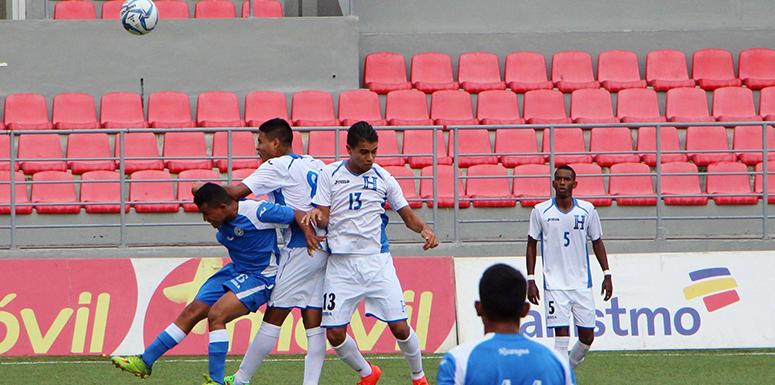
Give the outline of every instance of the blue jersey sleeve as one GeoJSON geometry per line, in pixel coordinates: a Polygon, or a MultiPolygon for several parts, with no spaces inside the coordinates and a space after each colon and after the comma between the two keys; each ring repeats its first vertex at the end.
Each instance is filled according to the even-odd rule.
{"type": "Polygon", "coordinates": [[[438,370],[437,379],[437,385],[462,385],[464,384],[456,384],[455,380],[456,364],[454,357],[450,353],[446,353],[441,362],[438,370]]]}
{"type": "Polygon", "coordinates": [[[258,220],[265,223],[284,224],[291,224],[295,221],[294,210],[288,207],[267,202],[265,202],[257,208],[257,216],[258,220]]]}

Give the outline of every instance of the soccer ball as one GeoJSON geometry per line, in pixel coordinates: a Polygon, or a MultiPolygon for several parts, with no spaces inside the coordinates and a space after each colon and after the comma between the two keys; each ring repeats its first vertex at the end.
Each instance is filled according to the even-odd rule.
{"type": "Polygon", "coordinates": [[[155,27],[158,20],[158,12],[153,0],[126,0],[123,4],[120,13],[120,19],[124,29],[133,34],[138,35],[143,35],[152,31],[155,27]]]}

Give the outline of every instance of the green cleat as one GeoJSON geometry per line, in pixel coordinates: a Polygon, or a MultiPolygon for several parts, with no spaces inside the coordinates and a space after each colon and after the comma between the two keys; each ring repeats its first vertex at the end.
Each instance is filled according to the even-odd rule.
{"type": "MultiPolygon", "coordinates": [[[[224,385],[234,385],[235,381],[235,375],[229,375],[224,378],[224,385]]],[[[249,383],[245,383],[244,385],[249,385],[249,383]]]]}
{"type": "Polygon", "coordinates": [[[142,359],[138,354],[134,356],[115,356],[111,357],[112,364],[118,368],[133,374],[138,377],[143,378],[150,377],[152,370],[142,359]]]}
{"type": "Polygon", "coordinates": [[[203,374],[205,381],[203,385],[223,385],[211,379],[209,375],[207,374],[203,374]]]}

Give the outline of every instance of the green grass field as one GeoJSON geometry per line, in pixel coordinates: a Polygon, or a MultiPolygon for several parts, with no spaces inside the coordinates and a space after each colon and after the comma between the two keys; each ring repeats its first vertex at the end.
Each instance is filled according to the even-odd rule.
{"type": "MultiPolygon", "coordinates": [[[[639,352],[592,352],[578,371],[578,383],[586,385],[627,384],[673,385],[692,384],[712,385],[717,384],[775,384],[775,349],[758,350],[671,351],[639,352]]],[[[136,385],[181,384],[199,385],[203,382],[200,375],[208,370],[205,357],[174,357],[160,360],[155,366],[153,376],[145,380],[138,379],[113,367],[106,359],[95,357],[45,357],[41,358],[0,358],[0,384],[24,385],[28,384],[43,385],[75,384],[80,385],[113,385],[132,384],[136,385]]],[[[303,358],[298,356],[275,356],[259,370],[253,381],[254,385],[297,385],[301,383],[303,368],[303,358]]],[[[373,356],[368,358],[384,369],[381,385],[409,384],[406,365],[401,356],[373,356]]],[[[335,357],[329,357],[325,364],[321,384],[355,384],[356,378],[353,372],[335,357]]],[[[429,356],[425,361],[428,376],[433,384],[440,356],[429,356]]],[[[227,373],[232,373],[238,366],[240,357],[230,357],[227,373]]]]}

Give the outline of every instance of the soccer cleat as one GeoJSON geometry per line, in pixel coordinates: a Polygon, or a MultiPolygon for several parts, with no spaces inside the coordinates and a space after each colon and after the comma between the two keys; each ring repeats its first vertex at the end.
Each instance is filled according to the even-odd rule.
{"type": "Polygon", "coordinates": [[[412,380],[412,385],[429,385],[429,384],[425,376],[422,377],[422,378],[414,380],[412,380]]]}
{"type": "Polygon", "coordinates": [[[357,385],[376,385],[378,382],[382,373],[380,368],[373,364],[369,363],[372,370],[371,374],[365,377],[361,377],[361,378],[357,385]]]}
{"type": "MultiPolygon", "coordinates": [[[[235,381],[235,375],[231,375],[224,377],[224,385],[234,385],[235,381]]],[[[244,383],[244,385],[249,385],[249,383],[244,383]]]]}
{"type": "Polygon", "coordinates": [[[205,381],[203,384],[204,385],[223,385],[211,379],[209,375],[207,374],[203,374],[205,381]]]}
{"type": "Polygon", "coordinates": [[[152,372],[152,368],[145,363],[139,355],[133,356],[114,356],[110,358],[115,367],[133,374],[138,377],[143,378],[150,376],[152,372]]]}

